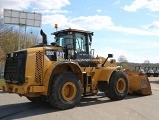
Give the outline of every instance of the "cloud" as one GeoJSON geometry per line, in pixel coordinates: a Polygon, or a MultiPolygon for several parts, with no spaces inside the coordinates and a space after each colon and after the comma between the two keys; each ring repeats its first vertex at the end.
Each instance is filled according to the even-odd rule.
{"type": "Polygon", "coordinates": [[[110,17],[108,16],[101,16],[97,15],[93,16],[82,16],[75,18],[70,18],[65,16],[65,15],[60,14],[57,14],[53,15],[44,15],[43,18],[43,24],[51,24],[53,27],[55,23],[60,24],[58,25],[62,28],[67,28],[65,27],[69,28],[68,27],[76,29],[85,29],[83,30],[87,29],[88,31],[88,29],[95,30],[101,30],[107,28],[107,26],[112,26],[113,24],[113,23],[110,17]]]}
{"type": "Polygon", "coordinates": [[[157,30],[158,32],[159,28],[159,21],[154,21],[152,24],[148,25],[148,29],[155,30],[157,30]]]}
{"type": "MultiPolygon", "coordinates": [[[[1,0],[0,1],[0,5],[4,7],[4,8],[17,9],[27,9],[31,7],[31,8],[37,12],[39,12],[43,13],[42,22],[43,25],[48,24],[54,26],[55,23],[59,24],[59,27],[63,29],[64,28],[69,28],[69,27],[77,29],[92,30],[92,31],[97,30],[106,30],[124,33],[125,34],[131,34],[147,36],[149,35],[159,36],[159,32],[157,30],[159,26],[159,23],[156,21],[147,27],[147,29],[143,29],[131,28],[120,26],[116,26],[113,22],[112,18],[109,16],[94,15],[90,16],[81,16],[74,18],[70,17],[67,15],[67,18],[65,15],[68,14],[70,11],[60,9],[63,7],[70,4],[69,0],[44,0],[46,1],[40,0],[27,0],[23,1],[15,0],[5,0],[5,2],[1,0]],[[156,31],[151,31],[152,29],[156,29],[156,31]]],[[[144,7],[149,8],[157,8],[159,1],[157,0],[150,0],[152,1],[144,0],[136,0],[129,6],[128,6],[123,7],[127,10],[136,10],[144,7]]],[[[99,12],[101,12],[100,8],[98,11],[99,12]]]]}
{"type": "Polygon", "coordinates": [[[22,0],[18,1],[20,0],[0,0],[0,9],[4,8],[7,9],[13,9],[18,10],[27,9],[29,7],[30,3],[30,1],[28,0],[20,1],[22,0]]]}
{"type": "Polygon", "coordinates": [[[158,14],[154,14],[156,13],[152,14],[152,12],[150,13],[145,14],[149,17],[157,19],[159,19],[159,18],[158,14]]]}
{"type": "Polygon", "coordinates": [[[103,11],[99,9],[95,10],[99,13],[101,13],[103,11]]]}
{"type": "Polygon", "coordinates": [[[42,0],[0,0],[0,8],[12,9],[19,10],[23,10],[27,9],[31,7],[33,8],[44,9],[60,9],[65,6],[67,5],[71,5],[70,4],[69,0],[44,0],[46,1],[42,0]]]}
{"type": "Polygon", "coordinates": [[[113,23],[110,17],[108,16],[102,16],[96,15],[94,16],[90,16],[84,17],[86,16],[82,16],[75,18],[71,19],[70,22],[74,24],[76,24],[85,29],[87,28],[88,29],[100,30],[106,28],[108,27],[106,26],[110,26],[114,24],[113,23]]]}
{"type": "Polygon", "coordinates": [[[127,11],[134,12],[140,9],[146,8],[150,10],[151,11],[156,12],[154,11],[159,11],[159,0],[135,0],[134,3],[133,1],[131,5],[127,5],[123,7],[125,8],[122,8],[127,11]]]}
{"type": "MultiPolygon", "coordinates": [[[[103,48],[95,45],[95,46],[92,47],[95,49],[95,58],[98,54],[98,56],[108,57],[106,56],[111,53],[112,54],[115,56],[113,58],[117,60],[118,60],[119,56],[123,55],[124,56],[125,56],[129,63],[130,62],[143,63],[144,61],[148,59],[151,63],[158,63],[158,56],[157,58],[158,54],[156,50],[155,52],[155,49],[151,50],[148,51],[150,51],[149,53],[146,49],[145,51],[146,47],[147,46],[144,46],[145,48],[136,49],[134,45],[134,50],[136,51],[132,51],[127,49],[116,47],[115,46],[103,48]]],[[[127,46],[131,46],[131,44],[126,44],[127,46]]],[[[106,43],[101,43],[104,44],[108,44],[106,43]]],[[[137,45],[140,46],[142,45],[137,45]]],[[[147,49],[149,49],[148,47],[147,49]]]]}
{"type": "Polygon", "coordinates": [[[116,5],[120,4],[120,0],[118,0],[115,2],[115,6],[116,5]]]}
{"type": "Polygon", "coordinates": [[[118,32],[121,32],[127,34],[141,35],[146,36],[151,36],[151,35],[155,36],[159,36],[159,32],[154,32],[149,30],[143,29],[145,30],[135,28],[131,28],[119,26],[111,26],[106,29],[118,32]]]}
{"type": "Polygon", "coordinates": [[[48,15],[52,16],[51,15],[61,14],[65,14],[72,13],[66,10],[56,9],[45,9],[41,10],[43,9],[40,10],[36,8],[34,8],[34,12],[42,13],[43,16],[48,15]]]}
{"type": "Polygon", "coordinates": [[[64,16],[66,15],[59,14],[56,14],[52,15],[43,15],[43,24],[51,24],[53,27],[55,23],[59,24],[59,26],[61,29],[68,28],[80,29],[87,30],[93,30],[91,31],[98,30],[107,30],[116,32],[120,32],[126,34],[138,35],[147,36],[159,36],[159,31],[156,30],[155,32],[151,30],[152,28],[153,27],[157,29],[159,26],[159,22],[155,22],[150,25],[146,28],[142,29],[132,28],[127,27],[119,26],[114,25],[113,21],[112,21],[111,17],[107,16],[93,15],[95,16],[82,16],[75,18],[71,18],[64,16]]]}
{"type": "Polygon", "coordinates": [[[151,63],[158,63],[158,57],[157,59],[158,54],[157,50],[158,50],[159,43],[157,37],[155,38],[157,39],[152,39],[150,40],[149,38],[145,39],[145,37],[137,38],[137,39],[133,37],[129,37],[129,36],[125,38],[126,37],[113,38],[109,39],[109,43],[108,40],[107,38],[107,40],[104,38],[97,38],[95,35],[93,38],[92,48],[95,49],[95,56],[97,56],[97,55],[105,57],[110,53],[114,54],[114,58],[117,60],[120,55],[124,55],[127,59],[130,62],[134,62],[143,63],[145,59],[146,60],[150,60],[151,63]]]}
{"type": "Polygon", "coordinates": [[[140,57],[141,56],[133,53],[131,53],[123,49],[119,49],[114,47],[115,48],[111,47],[103,48],[99,48],[95,47],[94,50],[95,48],[95,58],[98,54],[98,56],[107,57],[108,54],[113,54],[113,58],[117,61],[118,61],[119,56],[124,55],[122,56],[126,56],[125,57],[128,61],[129,62],[140,62],[145,60],[145,58],[144,57],[140,59],[139,60],[140,57]]]}
{"type": "Polygon", "coordinates": [[[59,24],[59,27],[64,27],[68,22],[69,21],[68,18],[67,19],[64,15],[60,14],[56,14],[54,15],[45,15],[42,17],[42,21],[45,26],[45,24],[49,24],[53,26],[55,25],[53,24],[59,24]]]}
{"type": "Polygon", "coordinates": [[[31,0],[31,5],[35,7],[35,8],[46,9],[59,9],[67,5],[71,5],[70,4],[69,0],[44,0],[46,1],[42,0],[31,0]]]}

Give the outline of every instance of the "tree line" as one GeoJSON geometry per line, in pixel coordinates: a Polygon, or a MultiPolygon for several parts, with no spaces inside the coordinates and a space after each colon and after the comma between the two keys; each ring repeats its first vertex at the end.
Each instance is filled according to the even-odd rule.
{"type": "Polygon", "coordinates": [[[134,63],[128,62],[127,58],[123,55],[120,55],[118,58],[117,65],[121,66],[125,69],[127,69],[134,70],[135,68],[135,66],[142,66],[140,67],[144,69],[146,67],[159,67],[159,63],[150,63],[150,61],[148,60],[144,60],[143,63],[134,63]]]}

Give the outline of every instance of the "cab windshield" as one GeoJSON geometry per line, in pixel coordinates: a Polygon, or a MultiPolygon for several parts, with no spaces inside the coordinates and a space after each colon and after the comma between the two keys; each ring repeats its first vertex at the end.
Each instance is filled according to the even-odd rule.
{"type": "Polygon", "coordinates": [[[73,48],[73,39],[72,35],[69,35],[61,33],[59,34],[55,37],[55,39],[56,45],[60,46],[64,48],[66,47],[69,48],[73,48]]]}
{"type": "Polygon", "coordinates": [[[61,46],[61,47],[74,50],[73,52],[77,53],[78,52],[86,52],[88,55],[89,51],[88,40],[89,39],[88,36],[83,33],[78,33],[69,32],[65,33],[60,33],[57,35],[56,35],[55,39],[56,45],[61,46]]]}

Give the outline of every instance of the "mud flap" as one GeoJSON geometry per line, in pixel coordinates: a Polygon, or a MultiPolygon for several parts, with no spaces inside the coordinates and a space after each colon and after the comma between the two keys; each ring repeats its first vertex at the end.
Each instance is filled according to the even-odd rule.
{"type": "Polygon", "coordinates": [[[146,74],[145,74],[141,72],[136,72],[128,70],[123,71],[125,72],[128,78],[129,84],[129,94],[145,95],[150,95],[152,94],[151,87],[149,80],[146,74]]]}

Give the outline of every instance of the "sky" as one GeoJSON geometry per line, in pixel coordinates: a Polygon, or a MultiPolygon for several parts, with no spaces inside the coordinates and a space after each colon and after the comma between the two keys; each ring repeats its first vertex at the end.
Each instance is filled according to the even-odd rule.
{"type": "Polygon", "coordinates": [[[123,55],[129,62],[142,63],[146,60],[150,61],[150,63],[159,63],[159,0],[0,0],[0,9],[7,9],[20,10],[28,12],[33,12],[42,13],[42,23],[39,29],[43,29],[48,36],[48,41],[53,42],[55,37],[50,34],[55,32],[54,24],[58,24],[59,27],[58,30],[66,29],[68,28],[85,30],[94,32],[92,47],[91,48],[95,49],[95,55],[106,57],[109,53],[113,54],[115,59],[118,61],[119,56],[123,55]]]}

